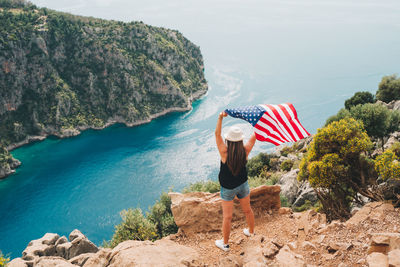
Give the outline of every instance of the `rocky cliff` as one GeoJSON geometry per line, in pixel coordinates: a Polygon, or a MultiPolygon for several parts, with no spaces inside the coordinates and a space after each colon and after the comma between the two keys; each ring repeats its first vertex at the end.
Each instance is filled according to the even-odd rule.
{"type": "Polygon", "coordinates": [[[183,111],[191,109],[191,102],[206,93],[207,85],[204,75],[203,61],[199,47],[193,44],[177,31],[158,27],[154,27],[138,22],[129,23],[76,16],[37,7],[20,1],[5,0],[0,2],[0,138],[2,144],[10,149],[41,137],[51,135],[63,137],[79,134],[79,131],[89,128],[102,128],[117,122],[124,123],[130,126],[140,124],[171,111],[183,111]]]}

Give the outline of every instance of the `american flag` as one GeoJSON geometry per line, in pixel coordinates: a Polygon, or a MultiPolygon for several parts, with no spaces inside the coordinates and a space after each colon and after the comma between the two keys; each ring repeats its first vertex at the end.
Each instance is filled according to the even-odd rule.
{"type": "Polygon", "coordinates": [[[269,142],[277,146],[284,143],[291,142],[295,142],[310,135],[300,123],[297,116],[297,113],[294,107],[291,103],[284,103],[286,104],[272,105],[265,105],[263,104],[259,105],[242,107],[230,109],[226,109],[225,112],[232,117],[244,119],[253,125],[256,137],[257,140],[262,141],[269,142]]]}

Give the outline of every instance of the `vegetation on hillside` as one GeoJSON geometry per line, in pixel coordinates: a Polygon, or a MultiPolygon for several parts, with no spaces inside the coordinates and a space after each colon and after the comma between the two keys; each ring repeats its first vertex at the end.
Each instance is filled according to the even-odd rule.
{"type": "Polygon", "coordinates": [[[141,22],[128,22],[112,21],[72,15],[34,6],[21,1],[0,0],[0,31],[4,33],[0,37],[0,96],[0,127],[1,139],[5,145],[23,140],[29,135],[56,134],[66,129],[104,126],[108,120],[118,118],[129,123],[147,119],[151,115],[172,107],[187,108],[190,101],[197,92],[205,92],[207,85],[204,77],[203,62],[199,47],[193,44],[177,31],[146,25],[141,22]]]}
{"type": "Polygon", "coordinates": [[[176,30],[154,27],[136,21],[128,23],[78,16],[37,7],[22,0],[0,0],[0,93],[0,139],[3,147],[25,140],[28,136],[43,135],[53,135],[62,136],[66,130],[75,129],[98,128],[105,126],[109,121],[132,123],[148,120],[150,116],[172,108],[187,109],[193,99],[206,92],[207,86],[204,76],[203,60],[199,47],[192,43],[176,30]]]}

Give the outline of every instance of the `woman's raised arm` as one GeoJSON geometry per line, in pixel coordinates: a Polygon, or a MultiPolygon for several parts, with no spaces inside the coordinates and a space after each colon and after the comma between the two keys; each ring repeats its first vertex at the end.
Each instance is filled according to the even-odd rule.
{"type": "Polygon", "coordinates": [[[226,148],[227,149],[222,137],[221,135],[222,121],[224,116],[225,118],[228,114],[223,111],[219,114],[216,127],[215,132],[216,143],[221,157],[224,157],[224,153],[226,152],[226,148]]]}

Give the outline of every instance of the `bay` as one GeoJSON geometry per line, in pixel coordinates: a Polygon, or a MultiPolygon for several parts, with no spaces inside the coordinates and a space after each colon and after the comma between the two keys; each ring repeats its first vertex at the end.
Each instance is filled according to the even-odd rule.
{"type": "MultiPolygon", "coordinates": [[[[210,1],[140,1],[74,0],[64,1],[34,0],[34,4],[75,14],[127,21],[139,20],[152,25],[176,29],[200,47],[204,57],[206,78],[210,87],[207,95],[193,104],[193,110],[186,113],[174,113],[157,119],[148,124],[132,128],[116,125],[100,131],[89,130],[76,137],[65,139],[50,138],[12,151],[13,156],[24,162],[16,174],[0,181],[0,249],[5,253],[11,253],[11,258],[19,257],[30,240],[39,238],[49,231],[67,236],[76,227],[98,245],[112,237],[114,225],[120,222],[119,212],[123,209],[139,207],[145,210],[165,191],[172,189],[178,191],[192,182],[218,178],[218,156],[213,137],[217,115],[223,108],[264,103],[293,103],[305,128],[312,134],[322,127],[327,117],[334,114],[343,106],[343,102],[357,91],[375,92],[382,76],[399,72],[400,44],[400,4],[396,1],[319,1],[315,0],[289,1],[210,1]]],[[[229,125],[240,124],[250,134],[250,126],[238,120],[227,118],[224,122],[224,131],[229,125]]],[[[257,143],[251,157],[259,152],[273,149],[272,145],[257,143]]]]}

